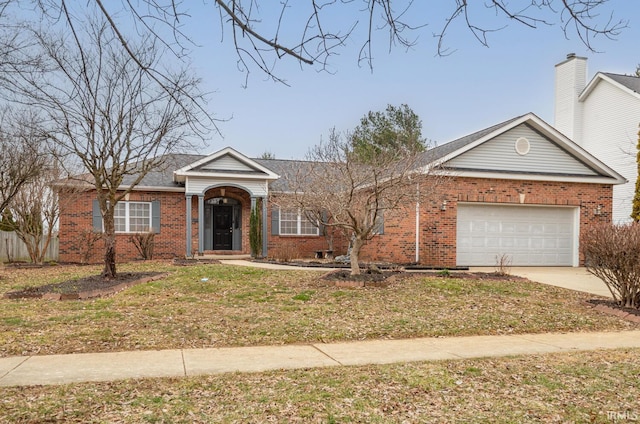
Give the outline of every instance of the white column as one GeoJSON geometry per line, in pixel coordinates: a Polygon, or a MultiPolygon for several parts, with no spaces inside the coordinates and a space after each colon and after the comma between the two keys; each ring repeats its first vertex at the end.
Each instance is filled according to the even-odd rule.
{"type": "Polygon", "coordinates": [[[204,194],[198,196],[198,255],[202,255],[204,251],[204,194]]]}
{"type": "Polygon", "coordinates": [[[194,256],[192,254],[192,222],[192,195],[186,195],[186,257],[194,256]]]}

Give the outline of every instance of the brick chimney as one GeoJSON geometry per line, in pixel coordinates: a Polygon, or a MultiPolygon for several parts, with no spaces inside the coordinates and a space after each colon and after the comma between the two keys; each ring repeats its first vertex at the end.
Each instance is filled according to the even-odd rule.
{"type": "Polygon", "coordinates": [[[577,143],[581,145],[582,137],[582,105],[577,99],[586,86],[587,58],[576,56],[575,53],[570,53],[564,61],[555,65],[555,101],[554,126],[565,135],[577,143]]]}

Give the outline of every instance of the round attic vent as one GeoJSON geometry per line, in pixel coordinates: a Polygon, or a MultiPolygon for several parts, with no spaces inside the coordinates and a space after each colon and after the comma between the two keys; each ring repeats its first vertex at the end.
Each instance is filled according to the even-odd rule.
{"type": "Polygon", "coordinates": [[[516,140],[515,144],[515,148],[516,152],[520,155],[526,155],[530,150],[530,144],[528,139],[524,137],[521,137],[516,140]]]}

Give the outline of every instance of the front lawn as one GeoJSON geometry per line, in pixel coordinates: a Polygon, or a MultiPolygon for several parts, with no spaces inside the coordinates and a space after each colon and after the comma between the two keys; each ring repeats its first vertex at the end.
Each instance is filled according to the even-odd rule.
{"type": "Polygon", "coordinates": [[[342,367],[246,374],[231,374],[173,379],[152,379],[39,387],[3,387],[0,402],[0,418],[3,422],[128,423],[262,423],[270,422],[335,423],[592,423],[637,422],[640,418],[638,403],[640,396],[640,349],[532,355],[515,357],[398,364],[381,366],[342,367]]]}
{"type": "MultiPolygon", "coordinates": [[[[374,339],[389,339],[434,336],[456,336],[575,331],[623,330],[638,327],[632,323],[591,310],[582,303],[594,296],[525,281],[473,280],[419,275],[395,276],[390,286],[352,289],[337,288],[321,278],[322,273],[317,271],[279,271],[220,265],[176,266],[170,262],[154,261],[121,264],[120,271],[169,272],[169,276],[161,280],[140,284],[109,297],[85,301],[52,301],[29,299],[0,299],[0,356],[64,353],[260,345],[374,339]]],[[[37,269],[0,268],[0,293],[32,287],[98,273],[101,267],[54,266],[37,269]]]]}

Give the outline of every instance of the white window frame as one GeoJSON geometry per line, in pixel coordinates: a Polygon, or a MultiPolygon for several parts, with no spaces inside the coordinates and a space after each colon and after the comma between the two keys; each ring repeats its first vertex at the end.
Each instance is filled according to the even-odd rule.
{"type": "MultiPolygon", "coordinates": [[[[293,208],[288,209],[284,208],[280,210],[279,219],[279,223],[280,235],[287,236],[319,236],[320,232],[319,223],[307,219],[306,215],[299,210],[297,210],[296,229],[296,233],[290,232],[285,232],[283,224],[283,215],[293,212],[293,208]],[[304,222],[308,222],[315,229],[315,233],[302,233],[302,226],[304,222]]],[[[288,223],[294,220],[284,220],[284,221],[288,223]]]]}
{"type": "MultiPolygon", "coordinates": [[[[125,208],[125,231],[117,230],[115,232],[120,234],[131,233],[138,233],[142,232],[151,231],[152,227],[153,206],[152,202],[130,201],[119,201],[116,206],[123,204],[125,208]],[[130,206],[140,204],[148,205],[148,224],[144,231],[131,231],[131,223],[130,206]]],[[[114,227],[115,225],[116,216],[114,209],[114,227]]],[[[139,216],[134,218],[140,218],[139,216]]],[[[103,224],[103,230],[104,228],[104,222],[103,224]]]]}

